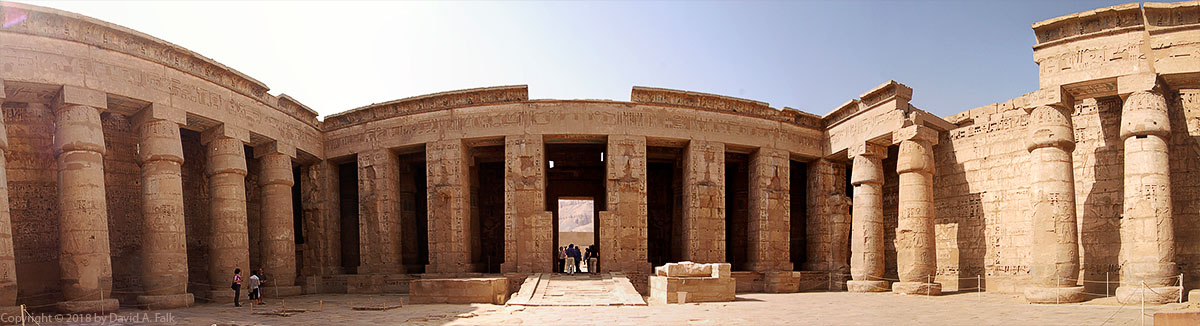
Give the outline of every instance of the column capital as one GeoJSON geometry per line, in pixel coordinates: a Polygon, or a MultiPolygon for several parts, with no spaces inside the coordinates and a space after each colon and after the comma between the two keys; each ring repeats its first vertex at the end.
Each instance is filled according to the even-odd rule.
{"type": "Polygon", "coordinates": [[[1138,136],[1151,135],[1166,137],[1170,134],[1170,122],[1166,100],[1162,94],[1156,91],[1137,91],[1128,95],[1123,103],[1120,128],[1120,135],[1122,139],[1138,136]]]}
{"type": "Polygon", "coordinates": [[[862,142],[848,148],[847,153],[852,160],[854,157],[863,156],[874,157],[882,159],[887,157],[887,148],[886,146],[868,142],[862,142]]]}
{"type": "Polygon", "coordinates": [[[163,104],[157,103],[152,104],[134,114],[131,119],[135,127],[140,126],[148,122],[160,120],[164,120],[169,121],[181,126],[186,125],[186,111],[163,104]]]}
{"type": "MultiPolygon", "coordinates": [[[[939,134],[937,130],[923,125],[911,125],[893,131],[892,136],[893,144],[899,144],[904,141],[922,141],[927,142],[932,145],[936,145],[938,142],[938,138],[939,134]]],[[[886,147],[885,149],[885,156],[886,154],[886,147]]]]}
{"type": "Polygon", "coordinates": [[[64,85],[55,100],[54,110],[59,110],[68,106],[77,105],[81,105],[91,107],[99,110],[103,110],[107,108],[107,94],[103,92],[95,90],[74,86],[64,85]]]}
{"type": "Polygon", "coordinates": [[[1061,86],[1049,87],[1025,94],[1013,101],[1013,105],[1022,109],[1029,113],[1038,107],[1047,106],[1067,109],[1073,112],[1074,102],[1074,98],[1070,93],[1063,90],[1061,86]]]}
{"type": "Polygon", "coordinates": [[[269,154],[276,154],[276,153],[285,155],[290,158],[296,158],[296,149],[294,144],[284,141],[275,140],[253,147],[253,154],[255,158],[260,158],[269,154]]]}
{"type": "Polygon", "coordinates": [[[223,138],[230,138],[238,140],[244,143],[248,143],[250,139],[248,130],[232,126],[225,123],[219,125],[203,131],[201,137],[201,142],[206,144],[216,139],[223,138]]]}
{"type": "Polygon", "coordinates": [[[1061,148],[1069,151],[1073,149],[1075,144],[1074,133],[1070,110],[1060,106],[1039,106],[1029,111],[1029,121],[1028,134],[1026,138],[1026,147],[1029,152],[1038,148],[1049,147],[1061,148]]]}

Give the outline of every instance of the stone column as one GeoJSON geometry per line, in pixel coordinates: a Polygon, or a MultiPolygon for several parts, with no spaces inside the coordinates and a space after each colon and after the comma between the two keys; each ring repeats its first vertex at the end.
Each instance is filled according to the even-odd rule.
{"type": "Polygon", "coordinates": [[[1166,101],[1159,92],[1139,91],[1129,95],[1123,105],[1120,134],[1124,142],[1124,214],[1121,227],[1121,284],[1116,290],[1117,299],[1123,303],[1141,302],[1143,294],[1146,302],[1153,303],[1175,302],[1181,294],[1178,281],[1172,212],[1168,141],[1170,130],[1166,101]]]}
{"type": "MultiPolygon", "coordinates": [[[[648,225],[646,140],[645,136],[609,135],[607,139],[606,162],[606,202],[607,208],[599,213],[601,231],[599,248],[604,255],[599,256],[604,260],[598,263],[602,272],[615,271],[641,275],[632,275],[630,279],[644,279],[652,271],[648,258],[648,225]]],[[[635,281],[635,286],[641,282],[635,281]]]]}
{"type": "Polygon", "coordinates": [[[862,143],[850,149],[848,153],[852,159],[851,182],[854,187],[853,191],[850,247],[851,251],[850,267],[852,280],[847,281],[847,289],[851,292],[881,292],[889,290],[888,281],[882,279],[885,271],[884,232],[882,206],[882,187],[885,179],[881,160],[887,156],[887,147],[869,143],[862,143]]]}
{"type": "MultiPolygon", "coordinates": [[[[426,268],[426,273],[452,273],[473,272],[471,238],[472,234],[469,211],[468,147],[459,139],[454,139],[426,143],[427,176],[429,263],[426,268]]],[[[506,240],[506,247],[516,245],[506,240]]]]}
{"type": "Polygon", "coordinates": [[[260,154],[259,159],[261,175],[259,179],[262,191],[262,207],[260,236],[262,249],[262,259],[264,272],[269,276],[269,295],[280,296],[300,295],[301,289],[295,282],[297,275],[292,189],[294,184],[292,162],[296,150],[288,144],[277,141],[255,149],[256,154],[260,154]]]}
{"type": "Polygon", "coordinates": [[[749,177],[750,181],[748,230],[749,236],[748,247],[749,255],[747,264],[750,270],[758,272],[779,271],[791,271],[793,266],[790,260],[790,180],[790,153],[784,150],[768,148],[761,148],[751,155],[749,177]]]}
{"type": "Polygon", "coordinates": [[[206,171],[209,181],[211,230],[209,236],[209,282],[211,286],[209,297],[211,302],[225,303],[232,302],[234,293],[230,287],[235,269],[241,269],[244,280],[249,278],[251,266],[249,266],[249,246],[245,184],[247,168],[244,146],[244,141],[248,140],[248,132],[234,129],[223,125],[204,132],[201,140],[206,143],[207,166],[206,171]]]}
{"type": "Polygon", "coordinates": [[[683,161],[683,211],[682,228],[683,260],[701,263],[720,263],[725,261],[726,240],[725,231],[725,143],[692,139],[684,150],[683,161]]]}
{"type": "Polygon", "coordinates": [[[359,231],[361,264],[357,270],[358,274],[376,274],[403,273],[400,233],[398,182],[399,164],[397,155],[388,149],[377,149],[358,154],[359,202],[359,231]]]}
{"type": "MultiPolygon", "coordinates": [[[[19,314],[19,308],[15,306],[18,291],[13,241],[12,240],[11,219],[8,196],[6,165],[6,154],[8,147],[6,128],[1,115],[0,118],[0,321],[19,314]]],[[[0,103],[4,103],[5,95],[3,82],[0,80],[0,103]]]]}
{"type": "Polygon", "coordinates": [[[112,283],[112,271],[109,243],[106,199],[105,195],[103,157],[105,145],[99,111],[107,105],[106,94],[70,87],[64,87],[55,111],[55,131],[53,148],[58,158],[59,191],[60,269],[61,288],[64,301],[56,304],[58,310],[65,313],[114,312],[120,304],[111,297],[112,283]]]}
{"type": "Polygon", "coordinates": [[[142,284],[145,294],[137,297],[138,305],[146,309],[168,309],[192,306],[194,302],[193,294],[187,293],[188,277],[187,246],[181,169],[184,159],[179,127],[181,123],[186,123],[184,111],[156,105],[137,113],[134,119],[139,135],[138,158],[142,165],[141,171],[143,228],[142,259],[142,284]]]}
{"type": "Polygon", "coordinates": [[[806,237],[809,241],[806,247],[807,260],[802,267],[803,271],[829,271],[834,279],[828,282],[829,290],[842,290],[848,278],[850,257],[851,201],[847,194],[847,186],[846,164],[831,161],[827,159],[819,159],[808,163],[807,180],[807,197],[806,216],[819,217],[810,219],[806,227],[806,237]]]}
{"type": "Polygon", "coordinates": [[[897,172],[899,176],[898,226],[896,230],[895,246],[897,254],[898,274],[900,282],[892,284],[893,293],[902,294],[941,295],[941,285],[932,281],[937,269],[933,201],[933,175],[935,168],[932,147],[937,141],[938,132],[925,126],[914,125],[902,128],[893,133],[893,142],[899,144],[897,163],[897,172]]]}
{"type": "Polygon", "coordinates": [[[1053,106],[1038,106],[1030,111],[1027,145],[1030,156],[1030,191],[1032,208],[1031,283],[1024,291],[1025,299],[1032,303],[1066,303],[1079,302],[1085,299],[1082,286],[1078,286],[1079,260],[1072,154],[1075,144],[1070,108],[1053,106]]]}
{"type": "Polygon", "coordinates": [[[546,210],[545,194],[546,182],[544,143],[542,135],[510,135],[505,137],[505,249],[505,258],[501,270],[507,273],[551,272],[553,265],[554,251],[553,234],[553,213],[546,210]]]}

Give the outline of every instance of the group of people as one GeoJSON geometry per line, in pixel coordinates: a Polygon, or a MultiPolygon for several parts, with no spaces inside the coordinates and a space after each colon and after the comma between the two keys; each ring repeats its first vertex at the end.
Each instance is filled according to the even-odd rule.
{"type": "MultiPolygon", "coordinates": [[[[265,304],[262,299],[262,288],[266,283],[266,278],[262,268],[261,268],[256,271],[251,271],[252,274],[247,282],[249,301],[250,305],[257,304],[261,305],[265,304]]],[[[233,280],[231,287],[235,292],[234,301],[235,307],[240,307],[240,291],[243,284],[243,281],[240,268],[235,268],[233,280]]]]}
{"type": "Polygon", "coordinates": [[[586,265],[591,273],[599,272],[597,266],[598,258],[598,249],[594,245],[590,245],[582,251],[572,243],[565,247],[560,246],[557,251],[556,264],[555,270],[573,275],[580,270],[580,261],[587,262],[586,265]]]}

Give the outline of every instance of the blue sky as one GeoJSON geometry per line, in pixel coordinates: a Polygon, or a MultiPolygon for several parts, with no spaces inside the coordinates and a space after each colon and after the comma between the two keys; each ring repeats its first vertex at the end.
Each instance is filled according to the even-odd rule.
{"type": "Polygon", "coordinates": [[[885,81],[893,79],[914,88],[914,105],[942,116],[1015,97],[1037,89],[1037,68],[1031,57],[1034,38],[1030,25],[1037,21],[1121,3],[1117,1],[872,1],[636,2],[611,1],[589,2],[367,2],[105,1],[28,1],[34,4],[75,12],[128,27],[185,47],[241,71],[269,85],[272,94],[286,93],[325,115],[377,102],[442,91],[498,85],[529,84],[531,98],[628,100],[633,85],[673,88],[739,97],[767,102],[776,108],[788,106],[819,115],[885,81]]]}

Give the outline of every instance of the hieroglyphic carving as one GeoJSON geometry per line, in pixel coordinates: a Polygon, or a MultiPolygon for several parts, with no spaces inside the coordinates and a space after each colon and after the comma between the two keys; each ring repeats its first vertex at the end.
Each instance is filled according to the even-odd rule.
{"type": "Polygon", "coordinates": [[[412,114],[466,106],[528,101],[528,90],[526,86],[503,86],[495,87],[461,90],[430,94],[397,100],[368,106],[328,116],[322,124],[323,130],[329,131],[365,122],[412,114]]]}

